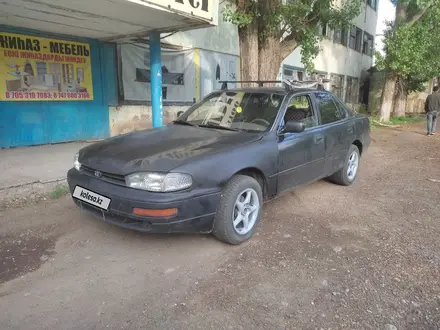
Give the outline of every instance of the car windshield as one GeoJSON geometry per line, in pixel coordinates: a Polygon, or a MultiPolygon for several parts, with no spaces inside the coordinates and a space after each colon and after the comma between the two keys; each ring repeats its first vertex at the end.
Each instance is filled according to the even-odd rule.
{"type": "Polygon", "coordinates": [[[264,132],[272,126],[285,96],[284,94],[280,93],[264,92],[224,91],[214,93],[210,95],[201,102],[188,110],[176,123],[184,121],[188,124],[203,127],[255,132],[264,132]]]}

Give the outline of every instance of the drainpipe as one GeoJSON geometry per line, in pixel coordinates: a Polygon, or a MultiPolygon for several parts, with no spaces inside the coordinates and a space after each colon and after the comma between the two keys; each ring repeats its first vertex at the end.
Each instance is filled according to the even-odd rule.
{"type": "Polygon", "coordinates": [[[149,40],[150,44],[150,62],[151,84],[152,115],[152,124],[153,128],[160,127],[162,126],[163,113],[162,94],[162,72],[161,53],[160,32],[151,32],[149,40]]]}

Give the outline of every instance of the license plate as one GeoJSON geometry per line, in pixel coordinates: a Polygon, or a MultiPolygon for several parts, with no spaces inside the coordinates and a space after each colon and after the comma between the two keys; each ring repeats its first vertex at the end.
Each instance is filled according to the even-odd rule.
{"type": "Polygon", "coordinates": [[[82,201],[84,201],[90,204],[98,207],[102,209],[107,210],[111,201],[112,200],[108,198],[91,191],[86,189],[79,186],[76,186],[74,191],[73,196],[74,197],[82,201]]]}

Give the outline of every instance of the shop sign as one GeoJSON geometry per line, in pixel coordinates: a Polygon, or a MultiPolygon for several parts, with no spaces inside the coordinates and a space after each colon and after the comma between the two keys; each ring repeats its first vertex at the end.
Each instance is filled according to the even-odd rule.
{"type": "Polygon", "coordinates": [[[84,100],[93,100],[93,91],[90,48],[90,44],[17,34],[0,32],[0,101],[51,101],[84,100]]]}
{"type": "Polygon", "coordinates": [[[142,0],[146,2],[150,3],[173,10],[179,11],[193,16],[207,20],[213,20],[213,12],[214,0],[142,0]]]}

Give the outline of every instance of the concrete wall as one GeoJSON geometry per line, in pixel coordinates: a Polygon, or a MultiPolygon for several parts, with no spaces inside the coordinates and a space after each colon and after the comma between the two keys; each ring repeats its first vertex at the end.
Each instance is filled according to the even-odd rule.
{"type": "MultiPolygon", "coordinates": [[[[134,131],[151,128],[152,126],[152,110],[151,105],[121,105],[123,106],[109,107],[110,136],[114,136],[127,133],[134,131]]],[[[190,106],[179,105],[175,106],[165,106],[163,113],[163,122],[166,124],[176,119],[178,112],[187,110],[190,106]]]]}

